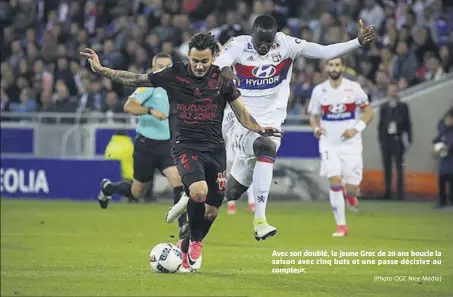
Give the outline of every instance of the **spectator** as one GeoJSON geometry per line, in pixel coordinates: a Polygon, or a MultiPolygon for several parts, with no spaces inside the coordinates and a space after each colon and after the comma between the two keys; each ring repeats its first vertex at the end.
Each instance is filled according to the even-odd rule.
{"type": "Polygon", "coordinates": [[[161,24],[152,31],[152,32],[156,34],[160,41],[170,41],[174,36],[176,32],[176,31],[172,26],[171,24],[172,20],[171,15],[167,13],[166,13],[161,16],[160,23],[161,24]]]}
{"type": "Polygon", "coordinates": [[[410,51],[406,42],[400,40],[397,47],[397,55],[393,58],[389,69],[392,80],[399,80],[400,78],[404,78],[408,81],[410,85],[414,85],[416,82],[416,73],[418,64],[417,59],[413,52],[410,51]]]}
{"type": "Polygon", "coordinates": [[[18,67],[19,62],[24,56],[21,45],[21,42],[18,40],[16,40],[11,43],[11,54],[8,60],[9,66],[10,64],[12,68],[15,69],[18,67]]]}
{"type": "Polygon", "coordinates": [[[384,11],[380,5],[374,0],[365,0],[365,6],[360,12],[360,17],[366,24],[367,25],[373,24],[376,28],[376,30],[379,30],[383,22],[385,17],[384,15],[384,11]]]}
{"type": "Polygon", "coordinates": [[[438,126],[438,132],[433,141],[434,151],[439,160],[438,172],[439,194],[437,205],[437,207],[442,208],[448,205],[448,199],[453,206],[453,109],[450,109],[444,116],[438,126]],[[448,190],[446,189],[448,184],[448,190]]]}
{"type": "Polygon", "coordinates": [[[385,97],[387,92],[387,88],[389,83],[389,79],[388,74],[384,71],[379,71],[377,72],[376,73],[376,84],[372,86],[371,97],[372,100],[375,100],[380,99],[385,97]]]}
{"type": "Polygon", "coordinates": [[[426,66],[428,70],[424,78],[426,80],[438,80],[444,76],[445,74],[444,69],[443,69],[439,59],[436,55],[431,55],[427,58],[426,65],[426,66]]]}
{"type": "MultiPolygon", "coordinates": [[[[20,87],[31,86],[39,99],[38,104],[45,111],[51,106],[55,80],[63,79],[79,112],[101,112],[105,107],[105,93],[113,90],[122,103],[133,89],[108,82],[90,74],[77,53],[88,46],[100,52],[103,63],[117,69],[132,69],[137,72],[145,72],[152,57],[161,50],[172,54],[174,60],[184,59],[187,54],[187,41],[197,31],[210,31],[223,44],[232,36],[248,33],[252,23],[257,15],[266,13],[275,16],[280,30],[303,39],[324,44],[348,40],[357,35],[357,19],[361,16],[366,24],[373,24],[378,30],[377,43],[346,57],[348,67],[345,71],[346,77],[359,81],[372,97],[381,97],[384,86],[383,78],[387,72],[389,79],[397,81],[401,89],[442,75],[434,59],[424,60],[429,51],[438,58],[445,74],[452,71],[451,46],[453,42],[452,22],[451,15],[445,14],[450,10],[437,0],[397,1],[380,0],[296,1],[274,0],[237,0],[229,1],[207,0],[145,0],[129,1],[125,0],[105,1],[91,0],[81,1],[55,0],[46,2],[45,8],[36,10],[33,1],[14,1],[2,3],[2,11],[12,22],[3,28],[1,53],[2,69],[1,85],[7,100],[3,100],[2,107],[5,111],[12,102],[20,103],[20,87]]],[[[288,106],[288,114],[299,115],[303,110],[302,105],[309,91],[324,74],[323,69],[324,61],[314,61],[300,56],[293,65],[292,102],[288,106]]]]}
{"type": "Polygon", "coordinates": [[[388,95],[391,101],[383,105],[380,109],[380,115],[378,129],[379,141],[381,148],[384,171],[385,191],[384,199],[391,199],[392,195],[392,160],[396,162],[397,178],[397,196],[399,200],[404,200],[404,155],[412,141],[412,126],[409,107],[406,103],[400,101],[398,94],[398,85],[394,82],[388,85],[388,95]]]}
{"type": "Polygon", "coordinates": [[[36,100],[35,95],[31,89],[30,88],[26,88],[21,90],[20,97],[20,102],[9,103],[9,107],[10,111],[17,113],[35,112],[39,109],[38,108],[36,100]]]}
{"type": "Polygon", "coordinates": [[[438,50],[437,46],[429,34],[429,33],[428,29],[421,27],[414,27],[412,30],[412,37],[414,41],[414,44],[413,51],[417,58],[418,62],[419,65],[423,64],[424,53],[429,52],[434,52],[434,53],[438,52],[438,50]]]}
{"type": "Polygon", "coordinates": [[[106,95],[105,103],[103,111],[106,115],[107,119],[107,122],[111,123],[114,122],[113,118],[114,114],[124,113],[123,112],[123,105],[120,101],[119,103],[118,97],[116,93],[112,91],[108,91],[106,95]]]}
{"type": "Polygon", "coordinates": [[[48,93],[52,93],[53,87],[54,76],[45,68],[45,64],[43,59],[39,58],[35,62],[33,66],[34,74],[32,81],[33,88],[37,91],[38,95],[42,92],[48,93]]]}
{"type": "Polygon", "coordinates": [[[238,23],[238,17],[235,11],[229,11],[227,14],[227,23],[223,26],[221,27],[221,31],[218,39],[221,44],[225,44],[229,39],[236,36],[243,35],[244,33],[242,26],[238,23]]]}
{"type": "Polygon", "coordinates": [[[453,51],[451,50],[452,48],[446,45],[442,45],[439,50],[440,60],[441,58],[441,64],[445,72],[452,72],[453,70],[453,51]]]}
{"type": "MultiPolygon", "coordinates": [[[[0,107],[0,112],[9,111],[9,109],[10,101],[8,96],[3,88],[1,88],[0,107]]],[[[2,119],[3,121],[3,116],[2,119]]]]}

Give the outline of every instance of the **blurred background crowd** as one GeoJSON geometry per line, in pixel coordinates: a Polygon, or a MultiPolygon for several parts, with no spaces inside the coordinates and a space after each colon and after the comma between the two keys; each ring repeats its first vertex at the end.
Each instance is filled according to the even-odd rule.
{"type": "MultiPolygon", "coordinates": [[[[103,65],[113,68],[139,72],[148,72],[153,55],[159,52],[170,53],[175,60],[184,60],[188,49],[188,41],[194,33],[210,31],[223,44],[234,36],[249,33],[252,23],[257,15],[270,14],[276,18],[282,32],[321,44],[328,44],[347,41],[357,36],[358,19],[362,18],[366,25],[373,24],[378,32],[377,42],[348,56],[346,75],[359,82],[373,101],[385,96],[389,82],[396,82],[401,90],[425,81],[438,79],[453,69],[453,1],[431,0],[382,1],[378,0],[156,0],[13,0],[0,2],[1,40],[1,110],[19,113],[40,111],[51,112],[96,112],[110,115],[124,112],[121,106],[134,89],[114,84],[92,73],[78,54],[81,49],[89,47],[97,51],[103,65]]],[[[290,115],[302,115],[306,113],[306,109],[313,87],[327,78],[322,61],[299,58],[295,64],[292,79],[292,91],[288,109],[290,115]]]]}

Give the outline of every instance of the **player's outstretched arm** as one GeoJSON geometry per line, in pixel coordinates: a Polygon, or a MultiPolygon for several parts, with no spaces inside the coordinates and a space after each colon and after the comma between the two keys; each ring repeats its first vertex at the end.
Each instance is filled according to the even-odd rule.
{"type": "Polygon", "coordinates": [[[81,55],[87,58],[93,71],[94,72],[99,74],[110,79],[114,82],[119,83],[123,85],[139,87],[147,87],[152,86],[148,79],[148,74],[137,74],[130,72],[111,69],[103,66],[101,64],[98,56],[94,50],[86,48],[84,52],[80,52],[81,55]]]}
{"type": "Polygon", "coordinates": [[[302,43],[302,41],[298,39],[295,40],[296,45],[299,49],[299,54],[310,58],[323,59],[329,60],[338,57],[351,51],[355,50],[361,46],[367,45],[373,41],[376,36],[374,28],[372,25],[365,28],[362,20],[359,21],[358,38],[345,42],[328,45],[324,46],[319,44],[310,42],[306,42],[302,43]]]}
{"type": "Polygon", "coordinates": [[[261,127],[256,121],[248,112],[244,104],[240,98],[238,98],[230,103],[230,107],[231,106],[238,120],[244,127],[261,135],[266,136],[272,136],[281,137],[281,131],[275,128],[269,127],[261,127]]]}

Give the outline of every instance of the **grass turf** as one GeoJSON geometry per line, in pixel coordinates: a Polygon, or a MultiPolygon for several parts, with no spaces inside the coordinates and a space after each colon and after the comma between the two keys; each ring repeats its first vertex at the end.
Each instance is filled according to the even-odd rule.
{"type": "Polygon", "coordinates": [[[346,213],[351,234],[346,238],[332,238],[331,233],[335,230],[329,202],[270,202],[268,206],[268,220],[280,229],[277,237],[257,243],[252,236],[251,214],[247,213],[245,204],[239,204],[239,213],[233,216],[226,215],[224,207],[205,241],[202,270],[196,274],[157,275],[150,272],[147,254],[156,243],[177,241],[168,237],[172,233],[177,235],[176,225],[167,225],[163,220],[168,204],[137,205],[111,204],[107,210],[102,210],[94,203],[62,201],[13,200],[1,199],[1,296],[37,295],[56,296],[249,296],[421,296],[453,296],[453,212],[433,210],[430,204],[410,202],[362,202],[360,213],[346,213]],[[315,265],[273,265],[271,260],[317,259],[321,257],[272,257],[273,252],[305,252],[318,250],[355,252],[366,251],[402,252],[436,250],[443,254],[439,257],[350,257],[346,259],[390,259],[417,258],[442,260],[441,264],[419,265],[315,265]],[[305,268],[305,274],[272,274],[272,268],[285,268],[305,268]],[[409,280],[409,276],[441,276],[441,281],[409,280]],[[374,280],[378,276],[386,277],[407,276],[406,281],[386,280],[374,280]]]}

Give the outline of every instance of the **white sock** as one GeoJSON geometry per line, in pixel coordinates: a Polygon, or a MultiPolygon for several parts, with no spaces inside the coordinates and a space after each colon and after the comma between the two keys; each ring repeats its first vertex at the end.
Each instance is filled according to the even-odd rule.
{"type": "Polygon", "coordinates": [[[248,203],[249,204],[254,204],[255,202],[255,198],[253,192],[253,184],[252,184],[247,191],[248,203]]]}
{"type": "Polygon", "coordinates": [[[227,203],[228,206],[233,205],[235,205],[237,203],[233,200],[229,201],[227,203]]]}
{"type": "Polygon", "coordinates": [[[255,219],[260,219],[266,217],[266,209],[268,197],[273,176],[273,171],[274,159],[266,156],[262,156],[257,158],[253,173],[253,190],[255,198],[255,219]]]}
{"type": "Polygon", "coordinates": [[[342,189],[342,186],[331,186],[330,188],[329,197],[333,212],[337,225],[346,225],[345,210],[345,202],[342,189]]]}

